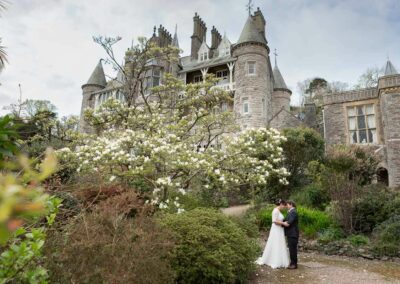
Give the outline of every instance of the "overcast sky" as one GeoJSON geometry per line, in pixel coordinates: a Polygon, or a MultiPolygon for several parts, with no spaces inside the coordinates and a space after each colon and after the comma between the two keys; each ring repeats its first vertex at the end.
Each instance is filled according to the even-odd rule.
{"type": "MultiPolygon", "coordinates": [[[[236,42],[247,17],[246,0],[71,0],[8,0],[10,4],[0,20],[0,34],[9,56],[9,64],[0,75],[0,109],[4,106],[16,101],[19,95],[18,84],[22,84],[23,98],[50,100],[56,106],[60,115],[79,114],[81,102],[81,85],[86,82],[100,58],[104,57],[104,51],[92,41],[92,35],[122,36],[123,40],[118,45],[116,52],[122,60],[124,51],[131,45],[131,41],[139,36],[151,36],[153,26],[163,24],[172,34],[177,23],[180,46],[186,55],[190,50],[190,38],[193,27],[193,15],[197,11],[207,25],[209,33],[214,24],[221,34],[226,33],[231,42],[236,42]]],[[[271,50],[278,49],[278,64],[288,86],[294,93],[291,103],[296,103],[297,91],[297,82],[319,75],[329,81],[343,81],[352,85],[368,67],[382,67],[385,63],[388,55],[396,68],[400,70],[400,0],[323,0],[254,0],[254,7],[260,7],[267,21],[267,38],[271,50]]],[[[112,76],[109,66],[106,71],[112,76]]]]}

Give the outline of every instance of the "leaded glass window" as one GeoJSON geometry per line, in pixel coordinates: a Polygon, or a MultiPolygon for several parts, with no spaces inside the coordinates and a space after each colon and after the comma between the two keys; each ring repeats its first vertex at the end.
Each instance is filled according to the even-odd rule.
{"type": "Polygon", "coordinates": [[[373,144],[377,143],[376,126],[374,104],[368,104],[364,105],[352,106],[347,108],[348,127],[349,135],[349,144],[373,144]]]}

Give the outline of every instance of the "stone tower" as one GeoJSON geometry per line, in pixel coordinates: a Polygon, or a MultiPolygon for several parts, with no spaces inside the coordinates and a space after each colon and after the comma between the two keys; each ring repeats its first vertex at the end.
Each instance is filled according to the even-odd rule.
{"type": "Polygon", "coordinates": [[[400,117],[400,75],[392,64],[388,59],[384,76],[380,78],[378,84],[380,105],[382,116],[383,135],[386,146],[387,164],[389,179],[389,186],[400,185],[400,129],[399,125],[400,117]]]}
{"type": "Polygon", "coordinates": [[[288,127],[291,114],[290,113],[290,100],[292,92],[288,88],[278,67],[276,57],[275,59],[275,65],[273,71],[274,85],[272,97],[272,114],[270,126],[277,129],[281,129],[287,127],[288,127]]]}
{"type": "Polygon", "coordinates": [[[83,94],[81,110],[79,126],[80,132],[90,133],[89,127],[84,119],[84,110],[89,107],[94,109],[94,101],[92,98],[92,94],[105,88],[107,83],[106,80],[101,60],[100,60],[90,77],[87,83],[82,86],[82,92],[83,94]]]}
{"type": "Polygon", "coordinates": [[[268,119],[271,117],[271,99],[273,88],[273,75],[269,55],[269,49],[265,34],[265,20],[259,8],[253,15],[250,14],[241,33],[239,40],[232,48],[232,55],[237,58],[235,65],[234,77],[236,84],[236,89],[234,103],[234,110],[237,116],[237,121],[241,129],[251,128],[266,127],[268,119]]]}

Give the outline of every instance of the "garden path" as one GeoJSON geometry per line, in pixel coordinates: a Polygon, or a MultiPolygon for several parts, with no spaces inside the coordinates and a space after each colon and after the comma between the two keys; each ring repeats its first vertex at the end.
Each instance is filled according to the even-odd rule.
{"type": "Polygon", "coordinates": [[[385,283],[400,283],[400,263],[389,262],[385,261],[374,261],[362,259],[339,256],[329,256],[313,253],[300,253],[299,258],[300,267],[296,270],[280,269],[274,270],[266,266],[259,267],[250,282],[251,284],[272,283],[288,283],[311,284],[315,283],[334,284],[363,283],[363,284],[376,283],[382,284],[385,283]]]}
{"type": "Polygon", "coordinates": [[[221,210],[225,215],[230,216],[239,216],[244,215],[244,213],[252,206],[248,204],[246,205],[242,205],[234,206],[226,208],[221,209],[221,210]]]}

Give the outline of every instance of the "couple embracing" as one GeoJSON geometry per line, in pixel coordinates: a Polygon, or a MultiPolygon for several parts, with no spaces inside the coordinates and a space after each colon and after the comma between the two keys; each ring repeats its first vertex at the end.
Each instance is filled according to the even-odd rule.
{"type": "Polygon", "coordinates": [[[299,237],[298,218],[295,202],[291,201],[286,202],[282,200],[278,200],[275,205],[277,205],[272,212],[272,224],[268,239],[262,257],[257,260],[257,263],[261,265],[267,265],[273,268],[282,268],[297,269],[297,249],[299,237]],[[286,208],[289,210],[286,219],[281,212],[281,211],[286,208]]]}

